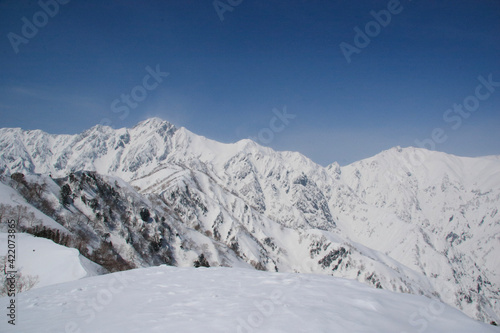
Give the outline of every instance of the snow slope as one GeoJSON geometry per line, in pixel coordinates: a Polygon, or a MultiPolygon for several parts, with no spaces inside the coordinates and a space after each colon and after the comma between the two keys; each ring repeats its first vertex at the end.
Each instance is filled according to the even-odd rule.
{"type": "MultiPolygon", "coordinates": [[[[32,222],[36,222],[42,226],[44,226],[67,233],[68,230],[40,211],[26,201],[17,191],[12,188],[1,182],[0,183],[0,204],[6,205],[11,207],[15,207],[20,206],[25,209],[28,213],[32,213],[33,218],[32,222]]],[[[6,231],[4,225],[0,225],[0,231],[6,231]]]]}
{"type": "MultiPolygon", "coordinates": [[[[33,288],[37,288],[80,279],[85,277],[98,275],[103,273],[102,268],[79,254],[78,250],[72,248],[68,248],[57,244],[48,239],[35,237],[28,234],[16,233],[16,265],[18,270],[24,275],[38,276],[39,281],[33,288]]],[[[5,256],[7,251],[7,233],[0,233],[0,256],[5,256]]]]}
{"type": "MultiPolygon", "coordinates": [[[[102,332],[215,332],[274,332],[292,333],[297,332],[395,333],[428,332],[443,333],[500,332],[498,328],[472,320],[460,312],[448,306],[424,297],[390,292],[371,288],[354,281],[318,275],[272,273],[236,268],[180,268],[160,266],[94,277],[29,291],[19,295],[17,305],[18,321],[15,327],[8,325],[5,319],[0,321],[0,332],[102,332]]],[[[9,299],[0,298],[0,308],[4,309],[9,299]]]]}

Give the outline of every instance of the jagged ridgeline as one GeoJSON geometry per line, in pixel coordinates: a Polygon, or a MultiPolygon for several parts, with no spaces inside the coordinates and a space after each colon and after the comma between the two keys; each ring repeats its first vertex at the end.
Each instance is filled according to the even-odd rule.
{"type": "Polygon", "coordinates": [[[39,131],[24,131],[20,129],[0,129],[0,193],[2,221],[13,216],[19,219],[21,230],[79,249],[81,253],[111,271],[165,264],[179,266],[221,266],[254,268],[259,270],[326,274],[358,280],[376,288],[423,295],[440,300],[463,311],[470,316],[487,322],[499,320],[500,308],[499,254],[500,234],[500,157],[465,158],[413,148],[394,148],[371,158],[342,167],[335,163],[327,167],[319,166],[299,153],[274,151],[246,139],[233,144],[217,143],[154,117],[128,130],[97,126],[79,135],[52,135],[39,131]]]}

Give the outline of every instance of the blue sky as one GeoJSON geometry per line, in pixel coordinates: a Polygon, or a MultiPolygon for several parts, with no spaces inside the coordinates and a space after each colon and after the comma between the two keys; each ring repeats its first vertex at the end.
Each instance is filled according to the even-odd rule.
{"type": "Polygon", "coordinates": [[[41,129],[51,133],[78,133],[99,123],[108,123],[114,128],[129,127],[149,117],[156,116],[212,139],[229,143],[251,136],[274,149],[299,151],[324,166],[336,160],[342,165],[367,157],[394,146],[418,146],[417,142],[427,142],[426,147],[463,156],[500,155],[500,87],[480,88],[483,98],[474,106],[474,98],[479,76],[500,82],[500,2],[495,0],[445,1],[325,1],[219,0],[219,14],[211,1],[96,1],[61,0],[56,11],[53,0],[43,0],[53,17],[44,13],[39,1],[0,0],[0,127],[21,127],[25,129],[41,129]],[[355,27],[359,28],[371,42],[350,55],[348,62],[340,47],[342,42],[355,46],[355,27]],[[453,111],[445,121],[443,117],[454,104],[462,104],[469,96],[470,107],[475,110],[465,117],[453,111]],[[390,12],[390,22],[381,14],[386,26],[381,26],[370,13],[390,12]],[[148,72],[157,69],[168,74],[155,81],[148,72]],[[290,115],[285,124],[275,116],[284,110],[290,115]],[[25,26],[26,22],[39,25],[36,35],[25,26]],[[138,99],[127,102],[121,96],[133,94],[138,99]],[[435,139],[431,134],[437,128],[442,130],[435,139]]]}

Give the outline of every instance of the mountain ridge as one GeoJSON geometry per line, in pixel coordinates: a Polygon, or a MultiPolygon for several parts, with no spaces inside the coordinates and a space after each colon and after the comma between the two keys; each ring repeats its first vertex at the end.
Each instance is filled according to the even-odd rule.
{"type": "Polygon", "coordinates": [[[115,129],[98,125],[78,135],[52,135],[39,131],[0,129],[0,170],[5,182],[14,172],[49,175],[56,181],[52,186],[68,186],[74,198],[65,206],[58,203],[57,193],[48,194],[60,215],[68,219],[83,215],[100,228],[80,227],[99,238],[110,233],[114,251],[140,268],[164,260],[129,246],[138,243],[129,236],[132,230],[150,229],[150,235],[140,242],[150,241],[153,233],[161,237],[160,252],[178,265],[187,265],[203,253],[212,265],[251,265],[258,269],[325,274],[356,279],[380,288],[426,295],[442,300],[475,318],[486,321],[499,319],[500,279],[498,269],[500,262],[494,257],[500,238],[498,207],[500,198],[500,158],[467,158],[416,148],[395,147],[368,158],[342,167],[335,162],[324,168],[297,152],[277,152],[248,140],[227,144],[205,138],[155,117],[130,128],[115,129]],[[86,200],[108,200],[95,196],[99,187],[118,193],[120,203],[127,213],[120,218],[117,213],[89,207],[86,200]],[[155,219],[166,218],[165,226],[143,223],[138,215],[138,203],[148,208],[155,219]],[[123,184],[111,177],[123,178],[123,184]],[[99,186],[90,192],[87,186],[99,186]]]}

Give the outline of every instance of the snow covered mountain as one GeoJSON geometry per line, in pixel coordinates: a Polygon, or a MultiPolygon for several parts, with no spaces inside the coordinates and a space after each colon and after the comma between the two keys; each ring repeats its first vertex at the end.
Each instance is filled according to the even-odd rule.
{"type": "MultiPolygon", "coordinates": [[[[500,321],[500,260],[497,255],[500,249],[500,161],[499,157],[465,158],[413,148],[394,148],[371,158],[342,167],[335,163],[325,168],[316,164],[299,153],[274,151],[248,140],[230,144],[217,143],[154,117],[130,129],[97,126],[79,135],[51,135],[38,130],[0,129],[0,172],[2,176],[1,191],[10,195],[0,195],[1,203],[12,206],[13,199],[38,214],[48,216],[69,235],[85,238],[85,246],[78,247],[102,265],[106,254],[115,256],[122,267],[144,267],[166,263],[178,266],[208,266],[252,267],[262,270],[285,272],[318,273],[353,279],[387,290],[423,295],[440,300],[483,322],[500,321]]],[[[26,230],[40,232],[32,227],[25,223],[26,230]]]]}

